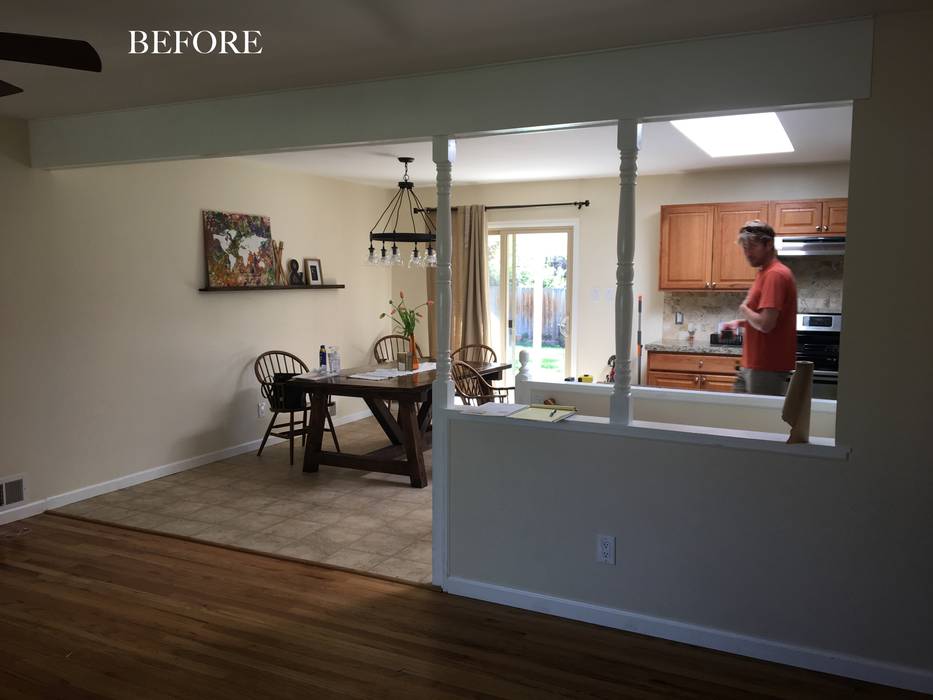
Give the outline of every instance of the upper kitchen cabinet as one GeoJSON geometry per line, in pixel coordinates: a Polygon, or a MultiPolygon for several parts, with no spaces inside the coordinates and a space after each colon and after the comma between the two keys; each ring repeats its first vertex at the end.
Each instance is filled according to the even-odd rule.
{"type": "Polygon", "coordinates": [[[757,270],[750,266],[737,240],[740,229],[746,221],[758,219],[763,221],[767,219],[769,208],[769,201],[714,205],[714,220],[712,246],[712,262],[710,283],[711,289],[749,289],[754,281],[757,270]]]}
{"type": "Polygon", "coordinates": [[[777,201],[771,203],[769,221],[778,235],[817,235],[821,233],[831,233],[837,235],[845,235],[847,228],[848,199],[844,198],[837,199],[777,201]]]}
{"type": "Polygon", "coordinates": [[[714,213],[712,205],[670,205],[661,207],[660,256],[660,290],[687,290],[706,289],[710,287],[712,263],[712,246],[714,213]]]}
{"type": "Polygon", "coordinates": [[[661,207],[660,257],[660,289],[669,291],[696,290],[730,290],[750,288],[755,276],[755,269],[749,266],[737,241],[738,233],[743,223],[751,219],[767,219],[769,203],[765,201],[722,204],[671,205],[661,207]]]}

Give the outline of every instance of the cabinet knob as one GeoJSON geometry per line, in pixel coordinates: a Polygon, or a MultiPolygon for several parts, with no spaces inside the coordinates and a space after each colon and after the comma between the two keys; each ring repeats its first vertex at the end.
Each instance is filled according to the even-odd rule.
{"type": "Polygon", "coordinates": [[[716,288],[717,283],[716,282],[712,282],[711,285],[712,288],[716,288]]]}
{"type": "Polygon", "coordinates": [[[815,228],[817,232],[823,231],[822,230],[822,226],[821,225],[817,225],[815,228]]]}
{"type": "Polygon", "coordinates": [[[694,379],[694,383],[697,384],[701,383],[700,382],[700,377],[698,376],[697,375],[694,379]]]}
{"type": "Polygon", "coordinates": [[[699,360],[698,362],[698,366],[702,368],[704,364],[704,362],[703,360],[699,360]]]}
{"type": "Polygon", "coordinates": [[[701,384],[705,384],[706,382],[706,378],[705,376],[701,376],[701,384]]]}
{"type": "Polygon", "coordinates": [[[705,288],[710,288],[711,284],[710,282],[706,282],[705,284],[705,288]]]}

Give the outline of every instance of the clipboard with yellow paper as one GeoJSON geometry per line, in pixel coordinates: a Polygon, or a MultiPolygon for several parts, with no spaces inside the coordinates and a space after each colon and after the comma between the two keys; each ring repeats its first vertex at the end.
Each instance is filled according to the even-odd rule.
{"type": "Polygon", "coordinates": [[[576,413],[576,407],[572,406],[539,404],[532,404],[526,408],[511,414],[507,417],[525,420],[529,420],[543,422],[558,422],[563,420],[576,413]]]}

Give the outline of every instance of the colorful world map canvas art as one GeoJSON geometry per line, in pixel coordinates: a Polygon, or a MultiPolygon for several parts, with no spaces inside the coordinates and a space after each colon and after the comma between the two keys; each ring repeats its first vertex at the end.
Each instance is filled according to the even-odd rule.
{"type": "Polygon", "coordinates": [[[221,287],[252,287],[275,286],[275,264],[270,219],[266,216],[203,210],[203,230],[207,271],[207,284],[208,288],[221,287]]]}

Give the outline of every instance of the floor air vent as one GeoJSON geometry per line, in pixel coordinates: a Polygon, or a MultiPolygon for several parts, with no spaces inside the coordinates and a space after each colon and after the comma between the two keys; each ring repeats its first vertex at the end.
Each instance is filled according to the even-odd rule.
{"type": "Polygon", "coordinates": [[[24,477],[15,477],[0,483],[0,509],[25,501],[24,477]]]}

